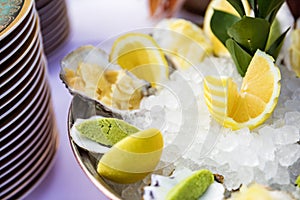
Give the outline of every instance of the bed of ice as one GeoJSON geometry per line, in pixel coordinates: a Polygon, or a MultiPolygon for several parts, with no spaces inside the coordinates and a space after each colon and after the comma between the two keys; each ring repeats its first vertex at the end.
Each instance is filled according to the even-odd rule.
{"type": "MultiPolygon", "coordinates": [[[[242,184],[248,184],[252,182],[256,182],[279,189],[288,190],[294,194],[296,198],[300,199],[299,190],[295,191],[293,184],[296,178],[300,173],[300,146],[299,142],[300,134],[300,80],[283,65],[279,67],[282,75],[281,86],[281,91],[276,108],[271,116],[264,124],[253,130],[246,128],[235,131],[222,127],[211,118],[206,106],[203,95],[203,74],[199,69],[214,65],[218,67],[220,75],[231,76],[240,85],[242,80],[238,74],[234,65],[230,59],[209,57],[200,66],[183,71],[176,71],[170,76],[170,80],[161,84],[162,89],[158,95],[145,98],[142,102],[141,107],[144,111],[144,116],[125,116],[125,120],[141,128],[154,127],[161,129],[164,135],[165,147],[162,157],[163,164],[158,167],[163,168],[173,163],[177,167],[186,167],[194,170],[205,168],[224,176],[224,184],[228,190],[237,189],[242,184]]],[[[148,180],[128,186],[122,186],[122,196],[126,199],[130,199],[140,197],[141,189],[136,190],[137,187],[141,188],[148,180]]],[[[171,170],[166,170],[168,174],[171,170]]]]}

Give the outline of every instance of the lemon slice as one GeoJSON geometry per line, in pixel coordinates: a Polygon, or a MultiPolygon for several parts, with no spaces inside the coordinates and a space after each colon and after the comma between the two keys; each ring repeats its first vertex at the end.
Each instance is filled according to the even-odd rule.
{"type": "Polygon", "coordinates": [[[189,21],[182,19],[173,18],[171,19],[165,19],[158,23],[153,31],[153,37],[158,43],[162,48],[166,49],[167,54],[175,64],[177,68],[185,69],[192,65],[195,65],[203,60],[206,56],[211,54],[213,50],[210,41],[206,36],[202,29],[196,25],[189,21]]]}
{"type": "Polygon", "coordinates": [[[164,144],[163,137],[162,133],[157,129],[151,128],[152,129],[143,130],[130,135],[121,140],[114,145],[108,152],[103,155],[98,163],[97,168],[97,172],[102,176],[108,179],[118,183],[125,183],[123,184],[133,183],[143,179],[151,172],[154,171],[160,160],[163,149],[164,144]]]}
{"type": "Polygon", "coordinates": [[[276,106],[278,97],[280,93],[280,84],[279,82],[281,78],[280,72],[278,68],[274,63],[274,58],[259,50],[258,49],[251,61],[245,76],[243,79],[242,85],[239,92],[236,84],[231,78],[225,77],[206,76],[204,83],[204,95],[206,103],[211,114],[214,119],[224,126],[234,130],[246,127],[252,129],[263,123],[270,115],[276,106]]]}
{"type": "MultiPolygon", "coordinates": [[[[217,56],[225,56],[229,57],[230,55],[227,49],[212,32],[210,26],[210,22],[213,14],[213,10],[216,9],[227,12],[234,15],[239,16],[237,12],[231,5],[227,0],[212,0],[209,4],[207,8],[205,13],[204,20],[203,28],[205,33],[209,38],[211,41],[213,46],[214,54],[217,56]]],[[[242,0],[245,10],[247,16],[249,15],[251,10],[247,0],[242,0]]]]}
{"type": "Polygon", "coordinates": [[[294,29],[292,33],[292,44],[289,50],[289,54],[290,64],[292,68],[292,69],[296,74],[299,78],[300,76],[300,29],[294,29]]]}
{"type": "Polygon", "coordinates": [[[158,45],[153,38],[148,35],[140,33],[128,33],[116,39],[114,43],[109,57],[111,62],[120,65],[124,69],[129,71],[139,78],[155,84],[156,83],[168,79],[168,65],[163,53],[161,49],[158,45]]]}
{"type": "Polygon", "coordinates": [[[234,192],[229,200],[284,200],[291,200],[293,199],[291,195],[284,191],[276,190],[272,190],[269,188],[262,185],[255,183],[253,183],[249,186],[243,185],[239,190],[238,192],[234,192]]]}

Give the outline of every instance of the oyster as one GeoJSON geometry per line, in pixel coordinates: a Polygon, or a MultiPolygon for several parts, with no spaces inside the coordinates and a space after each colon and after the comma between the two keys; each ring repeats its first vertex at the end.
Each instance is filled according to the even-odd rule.
{"type": "Polygon", "coordinates": [[[105,153],[109,151],[110,147],[102,145],[82,135],[76,128],[76,126],[84,121],[83,119],[77,119],[75,123],[73,125],[70,132],[70,135],[74,142],[79,146],[84,149],[88,150],[89,152],[96,153],[105,153]]]}
{"type": "Polygon", "coordinates": [[[69,90],[72,95],[78,95],[85,100],[96,104],[98,109],[102,110],[104,113],[104,117],[106,112],[115,113],[119,113],[123,110],[135,110],[139,108],[140,101],[143,97],[153,93],[153,89],[149,83],[143,80],[137,78],[129,72],[121,69],[118,65],[115,65],[108,62],[108,55],[102,50],[93,46],[82,46],[67,55],[61,62],[61,67],[60,78],[69,90]]]}
{"type": "Polygon", "coordinates": [[[114,118],[105,118],[101,116],[93,116],[87,119],[82,119],[78,118],[73,125],[70,132],[70,136],[77,145],[84,149],[88,150],[89,152],[102,154],[107,152],[112,146],[121,140],[129,135],[140,131],[139,129],[125,122],[125,121],[114,118]]]}
{"type": "MultiPolygon", "coordinates": [[[[170,177],[168,176],[164,176],[156,174],[152,174],[151,177],[151,185],[149,186],[145,186],[144,189],[143,199],[146,200],[156,200],[167,199],[167,197],[170,191],[176,189],[176,185],[177,186],[190,178],[197,173],[197,172],[194,172],[187,168],[184,168],[180,169],[176,169],[170,177]]],[[[199,183],[198,188],[199,186],[204,187],[204,185],[206,185],[204,191],[203,190],[204,193],[200,195],[201,196],[196,199],[203,200],[212,200],[210,199],[219,200],[224,199],[224,195],[225,189],[223,185],[217,182],[212,180],[212,182],[208,183],[204,183],[206,179],[201,179],[202,183],[199,183]]],[[[188,192],[190,192],[194,189],[190,187],[188,192]]],[[[197,187],[196,184],[192,184],[196,187],[197,187]]],[[[199,171],[198,171],[198,172],[203,173],[199,171]]],[[[207,171],[209,170],[204,170],[207,171]]],[[[207,173],[206,171],[205,174],[207,173]]]]}

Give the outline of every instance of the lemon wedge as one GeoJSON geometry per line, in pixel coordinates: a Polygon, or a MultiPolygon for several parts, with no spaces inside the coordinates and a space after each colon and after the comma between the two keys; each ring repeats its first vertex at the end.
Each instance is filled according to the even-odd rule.
{"type": "Polygon", "coordinates": [[[284,200],[292,200],[293,198],[287,193],[283,191],[277,190],[271,190],[271,189],[264,186],[256,183],[253,183],[249,186],[247,186],[243,185],[238,192],[234,192],[229,200],[284,200]]]}
{"type": "Polygon", "coordinates": [[[155,85],[155,83],[168,79],[168,65],[167,61],[164,56],[163,52],[154,39],[150,36],[146,34],[138,33],[130,33],[123,35],[116,39],[113,45],[109,58],[111,63],[116,63],[124,69],[129,71],[139,78],[147,81],[155,85]]]}
{"type": "Polygon", "coordinates": [[[296,74],[299,78],[300,76],[300,29],[294,29],[292,33],[292,42],[291,46],[289,50],[289,56],[290,62],[292,69],[296,74]]]}
{"type": "Polygon", "coordinates": [[[195,24],[189,21],[183,19],[175,18],[165,19],[158,23],[153,31],[153,37],[157,42],[160,46],[166,50],[167,54],[175,64],[177,68],[181,69],[185,69],[202,61],[206,56],[211,54],[213,50],[210,41],[206,36],[202,29],[195,24]]]}
{"type": "Polygon", "coordinates": [[[260,125],[268,118],[276,106],[278,97],[280,93],[280,84],[279,82],[281,78],[280,72],[278,68],[274,63],[274,58],[259,50],[257,50],[251,61],[245,76],[243,79],[242,85],[240,91],[239,91],[236,83],[231,78],[225,77],[207,76],[204,81],[204,95],[206,103],[211,114],[214,119],[224,126],[234,130],[246,127],[252,129],[260,125]]]}
{"type": "MultiPolygon", "coordinates": [[[[214,10],[215,9],[216,9],[227,12],[234,15],[238,16],[237,12],[231,5],[227,0],[212,0],[209,4],[206,10],[204,18],[203,27],[205,33],[209,38],[211,41],[213,46],[214,54],[217,56],[225,56],[229,57],[230,55],[227,49],[226,48],[218,39],[212,32],[210,27],[210,23],[214,10]]],[[[245,12],[247,16],[250,14],[251,9],[249,5],[247,0],[242,0],[243,5],[245,9],[245,12]]]]}
{"type": "Polygon", "coordinates": [[[160,160],[164,144],[163,139],[161,132],[157,129],[152,128],[150,129],[144,130],[130,135],[126,137],[118,142],[106,153],[102,157],[99,162],[97,166],[97,172],[102,176],[106,178],[115,182],[124,184],[133,183],[137,181],[141,180],[147,176],[150,172],[154,171],[160,160]]]}

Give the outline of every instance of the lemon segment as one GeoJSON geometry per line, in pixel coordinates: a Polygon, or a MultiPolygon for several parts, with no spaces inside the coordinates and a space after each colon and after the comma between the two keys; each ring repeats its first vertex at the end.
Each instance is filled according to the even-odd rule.
{"type": "Polygon", "coordinates": [[[203,61],[204,58],[212,53],[213,49],[209,39],[206,36],[203,30],[198,26],[189,21],[183,19],[175,18],[165,19],[158,23],[153,31],[153,37],[157,42],[166,52],[177,68],[182,69],[188,69],[191,65],[195,65],[203,61]]]}
{"type": "Polygon", "coordinates": [[[238,194],[234,194],[232,200],[250,200],[254,199],[259,200],[271,200],[273,199],[269,191],[264,187],[260,185],[256,184],[252,184],[249,188],[243,187],[240,189],[242,190],[237,193],[238,194]]]}
{"type": "Polygon", "coordinates": [[[141,131],[136,133],[128,136],[114,145],[100,160],[97,167],[97,172],[102,176],[106,178],[115,182],[122,183],[126,184],[135,182],[141,180],[155,169],[160,160],[161,155],[164,144],[163,143],[163,137],[160,131],[154,128],[141,131]]]}
{"type": "Polygon", "coordinates": [[[168,79],[168,65],[163,53],[161,49],[158,45],[153,38],[148,35],[140,33],[128,33],[116,39],[113,45],[109,58],[111,63],[116,63],[124,69],[129,71],[139,78],[147,81],[151,83],[156,83],[168,79]]]}
{"type": "Polygon", "coordinates": [[[294,29],[292,33],[292,44],[289,50],[289,57],[292,70],[295,72],[298,77],[300,77],[300,29],[294,29]]]}
{"type": "Polygon", "coordinates": [[[246,127],[252,129],[263,123],[270,115],[275,108],[280,91],[280,84],[279,82],[281,78],[279,69],[274,63],[274,58],[259,50],[258,49],[249,65],[240,90],[238,90],[237,84],[229,77],[223,77],[207,76],[204,81],[204,98],[209,111],[215,120],[224,126],[234,130],[246,127]]]}
{"type": "MultiPolygon", "coordinates": [[[[206,10],[204,18],[203,28],[205,33],[211,41],[212,43],[214,54],[217,56],[225,56],[230,57],[230,55],[227,49],[212,32],[210,26],[210,22],[213,15],[214,9],[216,9],[227,12],[234,15],[239,16],[236,10],[232,7],[230,3],[225,0],[212,0],[209,4],[206,10]]],[[[250,15],[251,8],[250,7],[247,0],[242,0],[243,5],[245,9],[246,16],[250,15]]]]}

